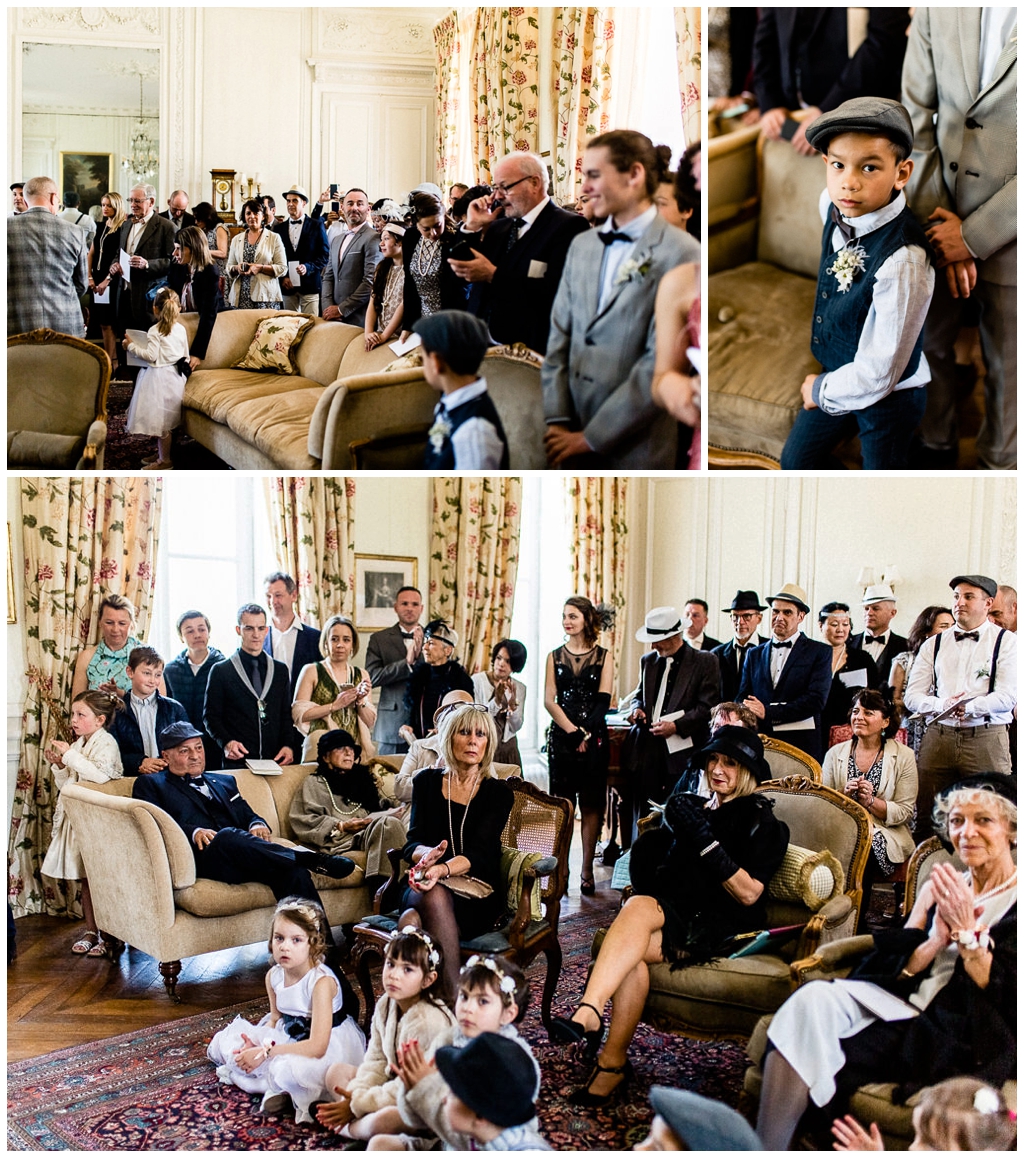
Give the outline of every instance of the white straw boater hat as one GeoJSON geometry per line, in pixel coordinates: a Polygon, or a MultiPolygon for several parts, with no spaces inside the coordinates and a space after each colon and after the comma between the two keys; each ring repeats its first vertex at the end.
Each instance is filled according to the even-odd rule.
{"type": "Polygon", "coordinates": [[[639,642],[654,642],[672,637],[681,633],[683,629],[682,621],[676,609],[670,606],[651,609],[645,617],[644,627],[637,631],[635,637],[639,642]]]}

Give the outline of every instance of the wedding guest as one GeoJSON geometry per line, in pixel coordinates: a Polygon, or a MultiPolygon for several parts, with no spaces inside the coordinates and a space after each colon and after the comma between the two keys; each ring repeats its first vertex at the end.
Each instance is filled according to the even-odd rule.
{"type": "Polygon", "coordinates": [[[259,201],[251,199],[243,203],[242,211],[247,229],[232,239],[225,269],[231,281],[228,300],[232,307],[242,309],[282,309],[282,297],[279,280],[287,270],[284,246],[278,234],[265,227],[264,210],[259,201]]]}
{"type": "Polygon", "coordinates": [[[215,740],[204,728],[203,715],[207,684],[212,667],[225,659],[223,652],[209,644],[210,622],[206,615],[199,610],[187,610],[178,617],[176,628],[179,638],[185,645],[184,650],[164,667],[164,678],[169,696],[183,706],[193,727],[202,732],[207,769],[213,771],[221,769],[222,753],[215,740]]]}
{"type": "Polygon", "coordinates": [[[444,309],[462,309],[466,302],[466,285],[448,264],[448,259],[459,240],[454,223],[445,213],[440,197],[428,192],[415,191],[410,195],[415,228],[409,228],[403,238],[403,262],[405,270],[403,328],[401,338],[407,340],[416,321],[444,309]]]}
{"type": "Polygon", "coordinates": [[[230,246],[230,234],[226,226],[217,214],[211,203],[201,201],[193,210],[197,226],[202,229],[206,238],[210,255],[216,266],[219,279],[222,298],[224,291],[224,269],[230,246]]]}
{"type": "Polygon", "coordinates": [[[832,648],[832,679],[828,696],[822,715],[822,751],[830,747],[830,728],[846,724],[855,695],[859,689],[879,687],[878,671],[871,657],[851,644],[850,639],[851,622],[848,604],[830,601],[819,610],[818,623],[822,640],[832,648]]]}
{"type": "Polygon", "coordinates": [[[329,248],[322,220],[305,215],[309,198],[304,188],[295,184],[284,195],[288,215],[285,220],[271,226],[281,238],[289,271],[295,262],[300,281],[294,283],[288,271],[280,281],[284,308],[315,317],[319,313],[321,273],[329,258],[329,248]]]}
{"type": "Polygon", "coordinates": [[[498,739],[494,758],[497,763],[523,764],[516,737],[523,724],[526,695],[526,687],[522,682],[513,678],[514,674],[521,673],[527,661],[527,650],[520,641],[512,639],[502,639],[495,644],[491,652],[491,670],[476,673],[471,677],[477,702],[486,705],[494,718],[498,739]]]}
{"type": "Polygon", "coordinates": [[[119,254],[119,232],[126,218],[123,198],[116,192],[104,193],[101,199],[101,220],[97,228],[89,253],[89,288],[93,294],[91,309],[92,320],[100,325],[104,349],[110,359],[112,368],[116,368],[118,364],[118,353],[114,310],[110,303],[111,265],[119,254]],[[108,300],[103,303],[95,301],[96,295],[105,295],[108,300]]]}
{"type": "Polygon", "coordinates": [[[383,256],[375,270],[371,297],[368,304],[364,328],[365,336],[365,349],[369,351],[392,340],[400,331],[404,311],[403,296],[405,275],[402,243],[406,230],[402,225],[385,221],[380,232],[380,251],[383,256]]]}
{"type": "Polygon", "coordinates": [[[904,694],[910,669],[925,640],[954,626],[954,620],[950,608],[933,605],[924,609],[911,627],[907,641],[907,649],[897,655],[893,662],[891,676],[894,706],[903,717],[902,723],[907,731],[908,743],[917,758],[919,754],[921,741],[924,734],[924,720],[915,714],[905,714],[904,694]]]}
{"type": "Polygon", "coordinates": [[[222,302],[217,268],[210,254],[206,237],[200,226],[185,226],[179,231],[175,251],[175,262],[168,274],[168,284],[179,295],[184,313],[197,313],[199,317],[197,328],[189,347],[189,362],[192,369],[196,369],[205,357],[222,302]]]}

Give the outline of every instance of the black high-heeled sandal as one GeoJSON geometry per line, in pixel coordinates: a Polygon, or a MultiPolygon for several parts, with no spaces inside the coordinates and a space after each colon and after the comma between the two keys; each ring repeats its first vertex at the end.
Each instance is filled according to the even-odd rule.
{"type": "Polygon", "coordinates": [[[601,1046],[605,1030],[604,1018],[600,1011],[590,1003],[580,1002],[574,1012],[586,1007],[591,1010],[599,1017],[599,1027],[595,1030],[585,1030],[580,1023],[569,1018],[561,1017],[553,1018],[548,1028],[549,1040],[557,1044],[569,1045],[586,1042],[584,1054],[587,1060],[594,1060],[601,1046]]]}
{"type": "Polygon", "coordinates": [[[615,1067],[604,1067],[596,1061],[586,1083],[573,1093],[569,1099],[571,1105],[588,1108],[602,1108],[621,1098],[633,1074],[632,1064],[627,1060],[623,1065],[615,1067]],[[617,1074],[622,1075],[622,1080],[607,1094],[596,1094],[590,1091],[590,1087],[600,1073],[617,1074]]]}
{"type": "Polygon", "coordinates": [[[594,877],[581,876],[580,885],[580,891],[582,896],[593,896],[596,892],[596,883],[594,877]]]}

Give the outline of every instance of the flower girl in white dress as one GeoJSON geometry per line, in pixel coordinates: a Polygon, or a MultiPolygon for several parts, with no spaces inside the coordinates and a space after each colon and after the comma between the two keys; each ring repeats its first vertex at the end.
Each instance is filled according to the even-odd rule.
{"type": "Polygon", "coordinates": [[[135,345],[127,336],[123,342],[125,349],[149,364],[139,373],[127,415],[126,428],[129,433],[139,435],[154,435],[157,439],[157,458],[144,461],[146,469],[165,470],[171,468],[170,455],[171,433],[181,420],[181,406],[186,378],[182,366],[189,361],[188,337],[185,328],[177,320],[181,311],[181,303],[176,292],[165,286],[156,293],[152,310],[158,321],[147,332],[146,346],[135,345]]]}

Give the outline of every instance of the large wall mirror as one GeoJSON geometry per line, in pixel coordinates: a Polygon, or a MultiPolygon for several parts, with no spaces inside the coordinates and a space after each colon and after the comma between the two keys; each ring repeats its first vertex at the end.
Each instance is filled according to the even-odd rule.
{"type": "Polygon", "coordinates": [[[21,74],[22,118],[22,167],[17,176],[53,175],[62,191],[73,190],[78,193],[85,212],[98,205],[101,194],[111,189],[125,194],[140,179],[159,186],[160,114],[160,51],[156,49],[28,41],[22,44],[21,74]]]}

